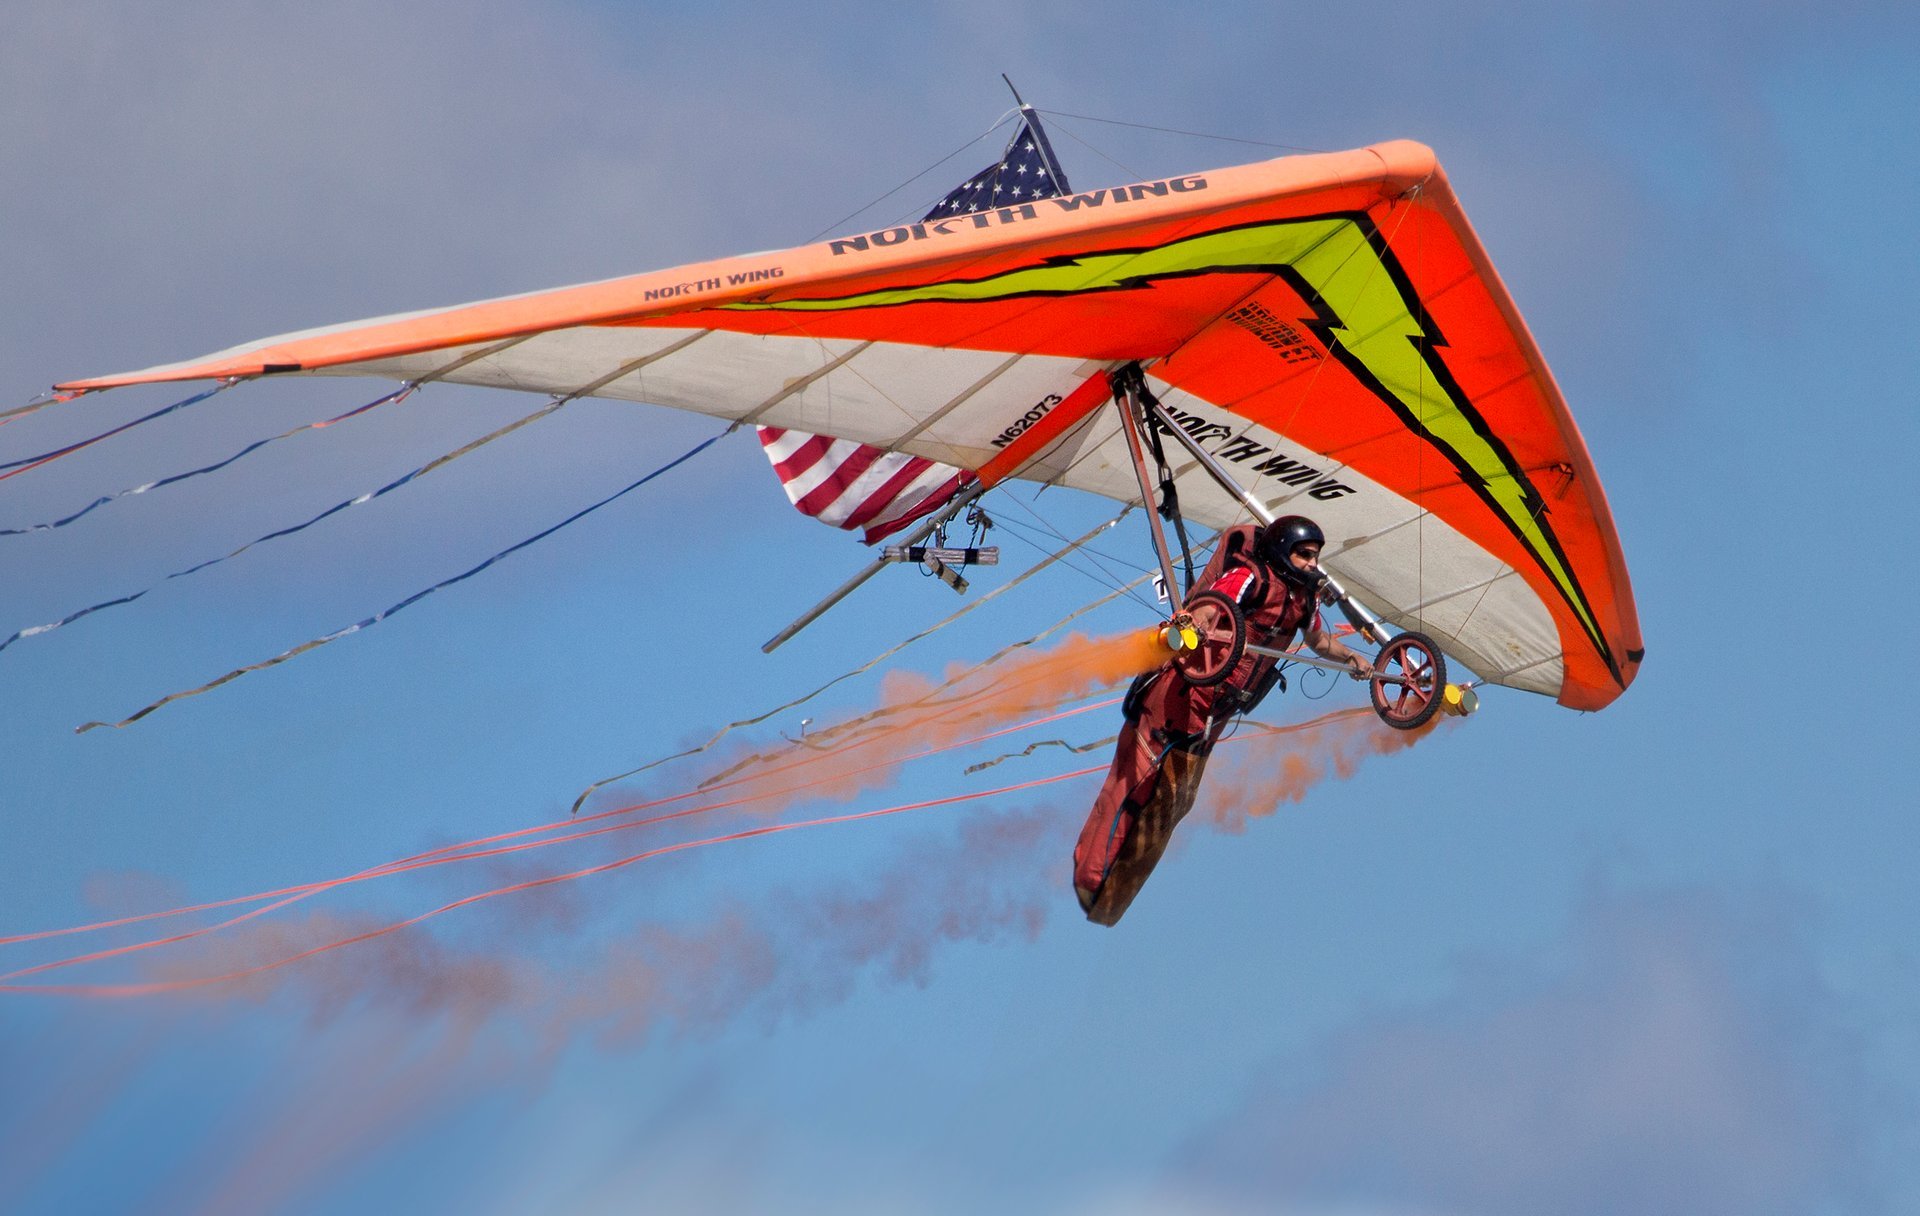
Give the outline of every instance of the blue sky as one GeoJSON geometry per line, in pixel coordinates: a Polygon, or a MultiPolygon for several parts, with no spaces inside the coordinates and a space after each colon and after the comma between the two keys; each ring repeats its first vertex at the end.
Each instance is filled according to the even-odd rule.
{"type": "MultiPolygon", "coordinates": [[[[1553,366],[1606,484],[1634,578],[1649,656],[1636,686],[1598,716],[1495,689],[1481,715],[1229,834],[1195,823],[1117,932],[1081,923],[1064,885],[1065,855],[1090,785],[712,848],[444,917],[431,930],[213,998],[85,1003],[0,999],[0,1191],[18,1211],[982,1211],[1387,1214],[1908,1212],[1920,1199],[1917,838],[1906,777],[1902,608],[1912,600],[1915,351],[1903,309],[1920,250],[1910,222],[1920,20],[1897,5],[1383,6],[1357,24],[1322,7],[1075,5],[704,7],[425,1],[411,6],[73,3],[0,18],[1,408],[64,378],[150,365],[274,332],[801,243],[977,136],[1007,107],[1000,71],[1042,109],[1317,149],[1409,136],[1432,145],[1553,366]]],[[[812,688],[959,606],[905,573],[874,586],[772,657],[758,644],[863,559],[850,542],[796,516],[744,439],[368,632],[115,732],[70,732],[367,615],[560,519],[714,432],[702,418],[586,400],[378,503],[0,655],[0,935],[310,880],[561,815],[578,790],[812,688]]],[[[370,488],[536,407],[534,399],[444,387],[51,533],[0,539],[0,633],[124,592],[370,488]]],[[[248,386],[0,486],[0,526],[17,527],[376,397],[383,385],[333,380],[248,386]]],[[[1059,117],[1053,141],[1078,185],[1241,163],[1275,151],[1059,117]]],[[[1103,590],[1070,570],[1038,577],[894,661],[933,674],[1047,626],[1103,590]]],[[[0,428],[0,459],[58,446],[176,399],[165,389],[95,397],[0,428]]],[[[873,807],[1066,771],[1048,751],[968,778],[957,760],[922,762],[858,804],[873,807]]],[[[336,924],[412,914],[476,888],[474,877],[429,874],[316,902],[336,924]]],[[[931,199],[993,155],[977,144],[890,207],[931,199]]],[[[1034,504],[1071,535],[1111,510],[1064,498],[1034,504]]],[[[1007,531],[985,591],[1039,556],[1007,531]]],[[[838,686],[808,716],[872,705],[872,680],[838,686]]],[[[1113,729],[1099,714],[1036,732],[1084,742],[1113,729]]],[[[1139,519],[1105,550],[1140,565],[1139,519]]],[[[1292,722],[1352,695],[1266,709],[1292,722]]],[[[1145,620],[1124,604],[1090,619],[1114,630],[1145,620]]]]}

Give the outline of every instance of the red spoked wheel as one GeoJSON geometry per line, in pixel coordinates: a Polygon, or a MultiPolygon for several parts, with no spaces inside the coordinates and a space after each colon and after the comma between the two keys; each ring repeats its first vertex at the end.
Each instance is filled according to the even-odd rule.
{"type": "Polygon", "coordinates": [[[1243,655],[1247,639],[1244,618],[1237,605],[1223,593],[1207,590],[1194,596],[1187,604],[1184,613],[1198,639],[1196,647],[1179,649],[1170,662],[1188,684],[1200,687],[1216,684],[1227,678],[1243,655]]]}
{"type": "Polygon", "coordinates": [[[1420,632],[1407,632],[1394,637],[1381,651],[1375,662],[1375,673],[1370,682],[1372,705],[1379,717],[1390,726],[1402,730],[1411,730],[1427,722],[1438,709],[1446,680],[1444,655],[1430,638],[1420,632]]]}

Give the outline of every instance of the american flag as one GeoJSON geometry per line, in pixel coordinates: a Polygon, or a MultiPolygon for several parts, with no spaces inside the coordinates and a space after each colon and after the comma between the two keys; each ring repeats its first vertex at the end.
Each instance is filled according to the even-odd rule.
{"type": "Polygon", "coordinates": [[[1024,110],[1024,117],[999,161],[969,178],[939,201],[924,217],[925,222],[1064,194],[1069,188],[1035,115],[1024,110]]]}
{"type": "MultiPolygon", "coordinates": [[[[830,436],[770,427],[757,427],[759,439],[792,503],[802,512],[845,530],[864,530],[864,542],[870,545],[941,507],[974,478],[967,470],[830,436]]],[[[999,161],[953,189],[925,218],[931,220],[1056,196],[1070,189],[1057,164],[1036,115],[1023,107],[1023,119],[999,161]]]]}
{"type": "Polygon", "coordinates": [[[782,428],[758,427],[760,441],[791,501],[799,511],[846,530],[864,530],[863,540],[869,545],[942,506],[973,477],[967,470],[842,439],[782,428]]]}

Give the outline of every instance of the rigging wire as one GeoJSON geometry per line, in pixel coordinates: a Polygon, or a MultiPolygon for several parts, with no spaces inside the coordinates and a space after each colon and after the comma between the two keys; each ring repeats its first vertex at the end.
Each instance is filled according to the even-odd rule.
{"type": "Polygon", "coordinates": [[[1084,139],[1067,127],[1059,127],[1066,135],[1096,155],[1118,167],[1126,173],[1130,180],[1137,181],[1144,180],[1148,175],[1130,167],[1084,139]]]}
{"type": "Polygon", "coordinates": [[[1518,573],[1515,569],[1503,561],[1499,568],[1501,572],[1483,584],[1473,606],[1459,625],[1453,631],[1456,638],[1466,633],[1468,626],[1484,601],[1492,586],[1511,573],[1518,573]]]}
{"type": "MultiPolygon", "coordinates": [[[[970,602],[936,623],[908,637],[853,668],[836,676],[803,695],[753,716],[727,724],[699,745],[652,761],[621,773],[594,781],[580,792],[568,813],[576,816],[589,796],[607,785],[633,777],[657,766],[703,752],[713,747],[733,730],[762,723],[782,712],[796,708],[844,681],[866,672],[881,662],[942,629],[1022,583],[1063,558],[1065,554],[1118,524],[1133,508],[1129,504],[1110,520],[1097,526],[1061,551],[1034,565],[1009,582],[970,602]]],[[[1115,598],[1116,593],[1084,606],[1027,641],[1038,641],[1077,617],[1115,598]]]]}
{"type": "Polygon", "coordinates": [[[1073,119],[1164,133],[1299,152],[1316,153],[1326,152],[1328,149],[1306,147],[1245,138],[1171,128],[1059,111],[1039,109],[1038,112],[1052,117],[1073,119]]]}
{"type": "MultiPolygon", "coordinates": [[[[1143,607],[1151,607],[1150,602],[1146,600],[1135,590],[1146,582],[1150,575],[1142,575],[1129,582],[1123,582],[1069,562],[1064,564],[1069,569],[1115,596],[1123,595],[1143,607]]],[[[1045,548],[1027,537],[1016,532],[1012,535],[1012,539],[1044,553],[1045,548]]]]}
{"type": "MultiPolygon", "coordinates": [[[[1130,582],[1125,582],[1104,570],[1091,570],[1073,562],[1063,561],[1063,565],[1074,572],[1116,595],[1124,594],[1143,607],[1152,608],[1153,604],[1137,592],[1128,589],[1141,587],[1150,576],[1151,572],[1144,573],[1130,582]]],[[[1046,548],[1038,542],[1023,534],[1023,526],[1015,522],[1004,518],[997,522],[1009,531],[1011,538],[1041,552],[1046,552],[1046,548]]]]}
{"type": "MultiPolygon", "coordinates": [[[[1096,424],[1096,420],[1105,415],[1105,410],[1097,410],[1090,413],[1049,444],[1048,451],[1060,451],[1070,442],[1081,444],[1081,451],[1063,472],[1069,472],[1080,463],[1093,455],[1101,445],[1084,443],[1085,436],[1096,424]]],[[[1060,540],[1066,540],[1065,534],[1038,512],[1037,496],[1053,483],[1040,483],[1032,500],[1022,500],[1008,487],[1008,500],[1032,517],[1043,530],[1060,540]]],[[[1107,587],[1115,586],[1119,580],[1104,570],[1098,576],[1073,566],[1072,568],[1107,587]]],[[[1002,516],[1000,522],[1007,527],[1018,528],[1013,522],[1002,516]]],[[[1119,564],[1129,565],[1119,559],[1107,558],[1119,564]]],[[[1089,556],[1100,557],[1089,549],[1089,556]]],[[[1137,570],[1146,568],[1133,566],[1137,570]]]]}
{"type": "MultiPolygon", "coordinates": [[[[1424,588],[1426,523],[1431,514],[1424,501],[1427,493],[1424,470],[1428,444],[1418,444],[1415,450],[1415,505],[1419,513],[1415,526],[1416,554],[1416,615],[1413,628],[1425,631],[1425,593],[1424,588]]],[[[1421,416],[1425,416],[1429,383],[1429,361],[1433,352],[1432,327],[1426,299],[1415,296],[1420,312],[1420,338],[1416,348],[1419,357],[1415,388],[1421,416]]],[[[1412,258],[1424,272],[1427,266],[1425,232],[1423,226],[1414,232],[1412,258]]],[[[1413,207],[1401,198],[1394,205],[1405,203],[1402,219],[1396,223],[1396,236],[1413,207]]]]}
{"type": "MultiPolygon", "coordinates": [[[[967,141],[884,193],[811,236],[807,243],[814,243],[909,187],[993,134],[1020,113],[1017,107],[1005,112],[977,136],[967,141]]],[[[1324,152],[1324,149],[1165,127],[1035,107],[1035,112],[1052,118],[1084,121],[1174,135],[1297,152],[1324,152]]],[[[1057,128],[1090,151],[1120,168],[1134,180],[1141,180],[1145,175],[1113,157],[1066,126],[1057,128]]],[[[901,222],[923,209],[916,207],[900,213],[901,222]]]]}
{"type": "MultiPolygon", "coordinates": [[[[995,520],[998,525],[1015,529],[1032,527],[1058,541],[1067,542],[1066,534],[1039,512],[1032,502],[1021,500],[1010,492],[1007,496],[1011,503],[1032,518],[1034,524],[1028,525],[1002,515],[995,520]]],[[[1148,567],[1088,548],[1088,556],[1116,564],[1136,572],[1148,572],[1148,567]]],[[[1137,504],[1127,503],[1130,510],[1137,504]]]]}
{"type": "Polygon", "coordinates": [[[988,137],[1006,123],[1018,110],[1008,110],[985,130],[886,192],[824,228],[808,239],[807,244],[817,242],[829,233],[840,229],[844,224],[878,205],[988,137]]]}
{"type": "MultiPolygon", "coordinates": [[[[1108,552],[1090,548],[1086,550],[1089,556],[1120,567],[1134,574],[1153,573],[1153,569],[1143,564],[1123,558],[1108,552]]],[[[996,526],[1022,531],[1038,533],[1042,532],[1057,539],[1064,539],[1054,528],[1046,526],[1037,528],[1025,523],[999,515],[993,521],[996,526]]],[[[1117,580],[1103,585],[1111,587],[1117,585],[1117,580]]],[[[1135,504],[1127,504],[1129,510],[1135,509],[1135,504]]],[[[1030,543],[1039,543],[1023,537],[1030,543]]]]}

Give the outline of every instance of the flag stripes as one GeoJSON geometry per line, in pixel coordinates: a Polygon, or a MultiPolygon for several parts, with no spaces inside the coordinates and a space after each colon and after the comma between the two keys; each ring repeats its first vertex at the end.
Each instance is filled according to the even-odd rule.
{"type": "Polygon", "coordinates": [[[872,543],[948,501],[968,476],[963,469],[830,436],[772,427],[756,427],[760,442],[792,503],[805,514],[845,530],[865,530],[865,542],[872,543]]]}

